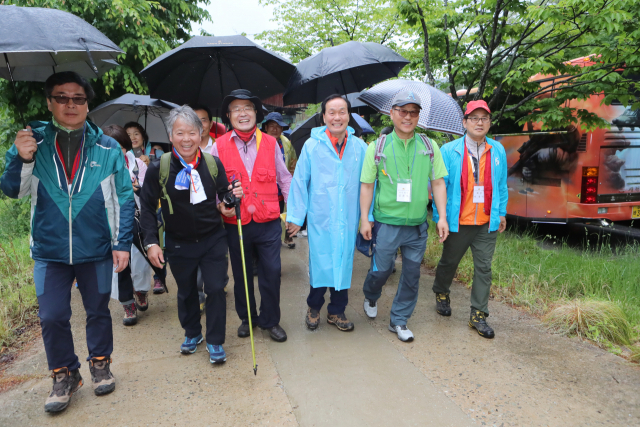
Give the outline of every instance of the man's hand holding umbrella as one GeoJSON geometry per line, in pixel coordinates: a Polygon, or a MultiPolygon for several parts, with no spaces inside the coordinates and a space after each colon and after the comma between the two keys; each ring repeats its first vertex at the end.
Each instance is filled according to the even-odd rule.
{"type": "Polygon", "coordinates": [[[25,161],[28,162],[32,161],[34,155],[37,150],[37,142],[33,136],[33,132],[31,131],[31,127],[27,126],[27,129],[18,132],[14,143],[18,151],[19,156],[25,161]]]}

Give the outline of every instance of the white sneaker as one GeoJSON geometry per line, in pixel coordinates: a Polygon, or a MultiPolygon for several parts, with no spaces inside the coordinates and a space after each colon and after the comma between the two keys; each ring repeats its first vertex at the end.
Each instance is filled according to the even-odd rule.
{"type": "Polygon", "coordinates": [[[364,310],[366,314],[369,318],[376,318],[377,314],[377,301],[372,303],[369,299],[365,298],[364,301],[364,310]]]}
{"type": "Polygon", "coordinates": [[[396,333],[399,339],[404,342],[411,342],[414,338],[414,336],[412,332],[404,325],[398,326],[394,326],[390,324],[388,327],[389,331],[396,333]]]}
{"type": "Polygon", "coordinates": [[[308,235],[306,228],[304,231],[303,229],[300,233],[302,237],[307,237],[308,235]]]}

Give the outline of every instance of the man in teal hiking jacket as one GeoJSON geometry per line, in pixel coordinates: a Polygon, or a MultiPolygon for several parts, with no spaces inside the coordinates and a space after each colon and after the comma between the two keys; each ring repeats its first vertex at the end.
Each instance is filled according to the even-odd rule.
{"type": "Polygon", "coordinates": [[[134,216],[134,198],[129,174],[125,167],[123,154],[116,141],[102,133],[101,129],[87,120],[88,104],[95,94],[85,78],[73,72],[63,72],[51,75],[44,85],[48,107],[54,116],[51,122],[32,122],[25,130],[19,131],[14,143],[6,155],[6,167],[0,181],[0,187],[7,196],[13,198],[31,197],[31,255],[35,262],[34,277],[43,339],[49,367],[53,372],[53,389],[45,404],[45,412],[58,412],[67,408],[71,395],[84,384],[79,372],[80,363],[75,353],[70,323],[72,283],[76,278],[86,312],[86,330],[92,385],[96,395],[108,394],[115,389],[115,379],[110,371],[111,355],[113,348],[112,322],[108,306],[111,289],[112,273],[124,270],[128,263],[134,216]]]}

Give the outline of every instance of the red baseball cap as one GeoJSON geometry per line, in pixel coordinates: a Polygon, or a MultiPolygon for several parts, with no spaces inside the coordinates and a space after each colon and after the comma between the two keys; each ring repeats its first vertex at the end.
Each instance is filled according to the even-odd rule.
{"type": "Polygon", "coordinates": [[[472,112],[477,109],[483,109],[489,113],[490,114],[492,113],[491,112],[487,104],[484,100],[478,100],[474,101],[470,101],[467,105],[466,112],[465,110],[464,116],[468,115],[472,112]]]}

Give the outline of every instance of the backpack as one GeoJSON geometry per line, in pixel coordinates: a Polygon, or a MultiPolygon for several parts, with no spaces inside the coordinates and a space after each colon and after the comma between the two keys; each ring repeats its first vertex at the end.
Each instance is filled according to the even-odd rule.
{"type": "MultiPolygon", "coordinates": [[[[159,181],[162,191],[161,198],[166,200],[169,207],[169,214],[173,214],[172,204],[166,189],[166,184],[168,180],[170,169],[170,165],[172,153],[170,152],[162,155],[160,159],[160,164],[159,181]]],[[[211,176],[215,184],[218,173],[218,169],[214,157],[210,154],[202,152],[202,155],[211,176]]]]}
{"type": "MultiPolygon", "coordinates": [[[[374,160],[376,167],[379,165],[381,158],[382,160],[385,171],[387,169],[386,162],[386,155],[383,153],[385,146],[387,134],[379,137],[376,141],[374,160]]],[[[423,142],[425,146],[426,150],[419,152],[423,155],[429,155],[432,166],[434,161],[434,152],[431,140],[425,135],[421,134],[417,134],[423,142]]],[[[391,184],[393,184],[392,177],[384,173],[389,179],[391,184]]],[[[433,178],[433,167],[431,173],[433,178]]]]}

